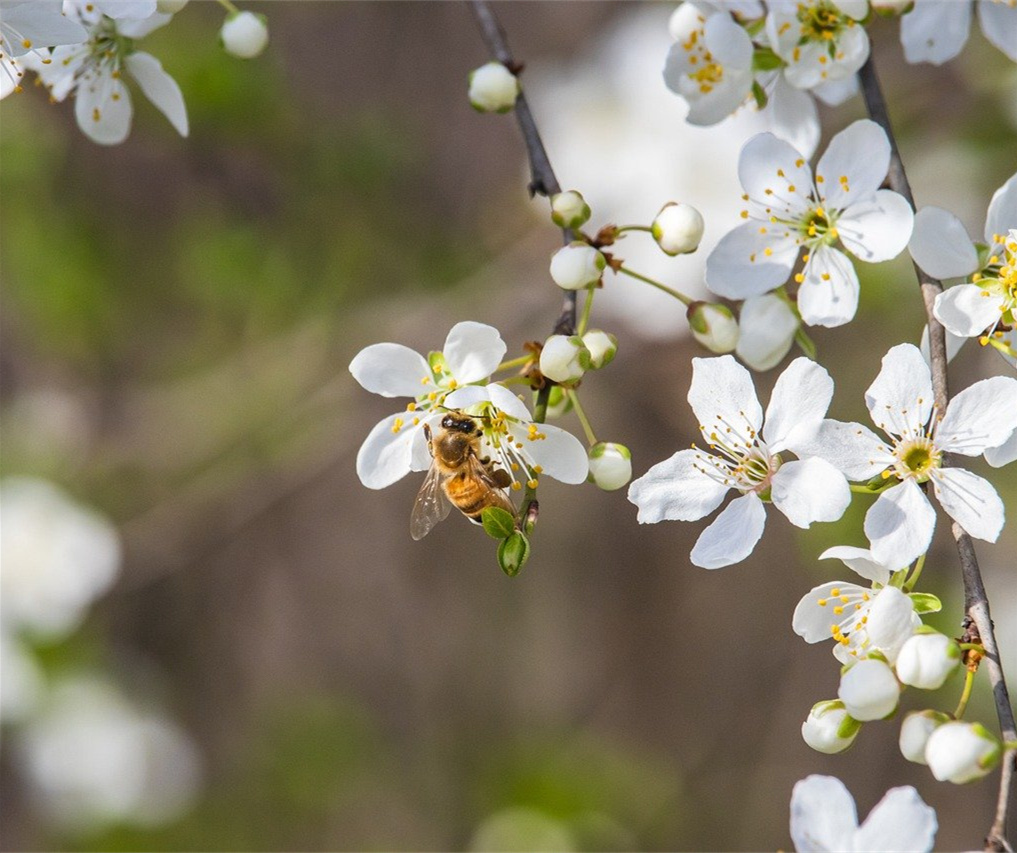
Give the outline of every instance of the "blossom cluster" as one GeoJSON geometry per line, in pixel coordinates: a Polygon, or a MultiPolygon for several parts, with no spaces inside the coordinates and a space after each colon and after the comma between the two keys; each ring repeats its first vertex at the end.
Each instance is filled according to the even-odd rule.
{"type": "MultiPolygon", "coordinates": [[[[54,103],[73,97],[76,124],[89,139],[104,146],[122,143],[129,135],[133,116],[131,90],[126,83],[130,80],[165,117],[182,137],[189,133],[188,115],[180,87],[152,54],[137,49],[135,43],[166,24],[187,5],[188,0],[3,0],[0,4],[0,98],[23,89],[21,82],[26,71],[34,72],[54,103]]],[[[229,12],[218,36],[225,51],[237,57],[250,58],[261,54],[269,39],[265,16],[237,9],[229,2],[221,0],[229,12]]]]}

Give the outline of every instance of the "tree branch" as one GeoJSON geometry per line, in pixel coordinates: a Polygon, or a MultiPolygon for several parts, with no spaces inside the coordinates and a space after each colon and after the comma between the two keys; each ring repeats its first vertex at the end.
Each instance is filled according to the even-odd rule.
{"type": "MultiPolygon", "coordinates": [[[[1017,743],[1017,728],[1001,664],[989,608],[989,603],[971,537],[955,522],[951,527],[959,555],[965,594],[966,630],[975,632],[986,650],[985,665],[988,671],[1002,735],[1005,743],[1017,743]]],[[[904,196],[916,210],[912,191],[905,172],[871,54],[859,72],[863,94],[869,114],[886,132],[891,148],[891,160],[888,178],[889,187],[904,196]]],[[[945,410],[948,399],[946,341],[945,330],[933,314],[935,298],[942,290],[942,284],[915,265],[929,327],[930,354],[935,402],[940,417],[945,410]]],[[[1012,850],[1006,838],[1006,816],[1017,763],[1017,751],[1011,749],[1004,752],[999,793],[994,821],[985,840],[985,849],[999,851],[1012,850]]]]}
{"type": "MultiPolygon", "coordinates": [[[[524,92],[521,88],[513,110],[527,149],[531,175],[529,190],[531,197],[538,194],[548,198],[562,191],[551,165],[524,92]]],[[[477,22],[483,40],[492,56],[508,68],[514,74],[518,76],[523,67],[512,57],[503,28],[486,0],[469,0],[469,6],[477,22]]],[[[565,291],[561,310],[553,329],[553,334],[573,335],[575,331],[577,316],[577,291],[565,291]]],[[[539,421],[544,421],[551,385],[545,382],[544,386],[539,390],[535,404],[535,418],[539,421]]],[[[520,517],[526,519],[535,503],[534,490],[527,488],[520,517]]],[[[564,245],[572,242],[575,234],[569,229],[562,229],[564,245]]]]}

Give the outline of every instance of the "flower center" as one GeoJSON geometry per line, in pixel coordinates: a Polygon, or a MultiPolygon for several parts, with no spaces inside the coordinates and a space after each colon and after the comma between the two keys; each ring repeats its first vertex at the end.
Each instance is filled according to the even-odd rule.
{"type": "Polygon", "coordinates": [[[912,479],[919,483],[925,482],[931,477],[931,471],[941,466],[942,460],[942,453],[935,446],[931,438],[922,436],[901,443],[897,446],[895,453],[897,460],[893,470],[897,477],[902,480],[912,479]]]}
{"type": "MultiPolygon", "coordinates": [[[[765,445],[759,439],[756,431],[743,413],[739,413],[743,420],[741,424],[733,424],[718,415],[712,429],[700,424],[700,430],[708,442],[709,453],[697,452],[695,467],[715,481],[745,493],[754,492],[764,500],[769,500],[772,477],[783,462],[778,454],[771,455],[765,445]]],[[[693,443],[693,449],[699,449],[693,443]]]]}
{"type": "Polygon", "coordinates": [[[803,2],[798,4],[797,17],[799,22],[802,42],[833,42],[844,27],[854,25],[854,19],[844,16],[836,6],[826,0],[819,0],[819,2],[807,3],[803,2]]]}

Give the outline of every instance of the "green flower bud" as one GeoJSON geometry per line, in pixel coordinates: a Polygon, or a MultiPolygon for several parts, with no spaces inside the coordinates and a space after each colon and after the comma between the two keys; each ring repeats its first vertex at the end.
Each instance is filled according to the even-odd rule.
{"type": "Polygon", "coordinates": [[[553,195],[550,200],[552,221],[560,227],[571,229],[579,228],[589,220],[592,211],[581,194],[577,191],[570,190],[553,195]]]}
{"type": "Polygon", "coordinates": [[[617,351],[617,340],[614,335],[600,330],[591,330],[582,336],[582,340],[590,353],[591,369],[598,369],[603,368],[613,360],[617,351]]]}

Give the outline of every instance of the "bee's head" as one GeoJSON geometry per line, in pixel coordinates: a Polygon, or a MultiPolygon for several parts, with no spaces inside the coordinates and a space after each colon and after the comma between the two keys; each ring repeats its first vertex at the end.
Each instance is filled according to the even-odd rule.
{"type": "Polygon", "coordinates": [[[451,412],[442,418],[441,425],[444,429],[469,435],[480,432],[476,421],[472,418],[460,412],[451,412]]]}

